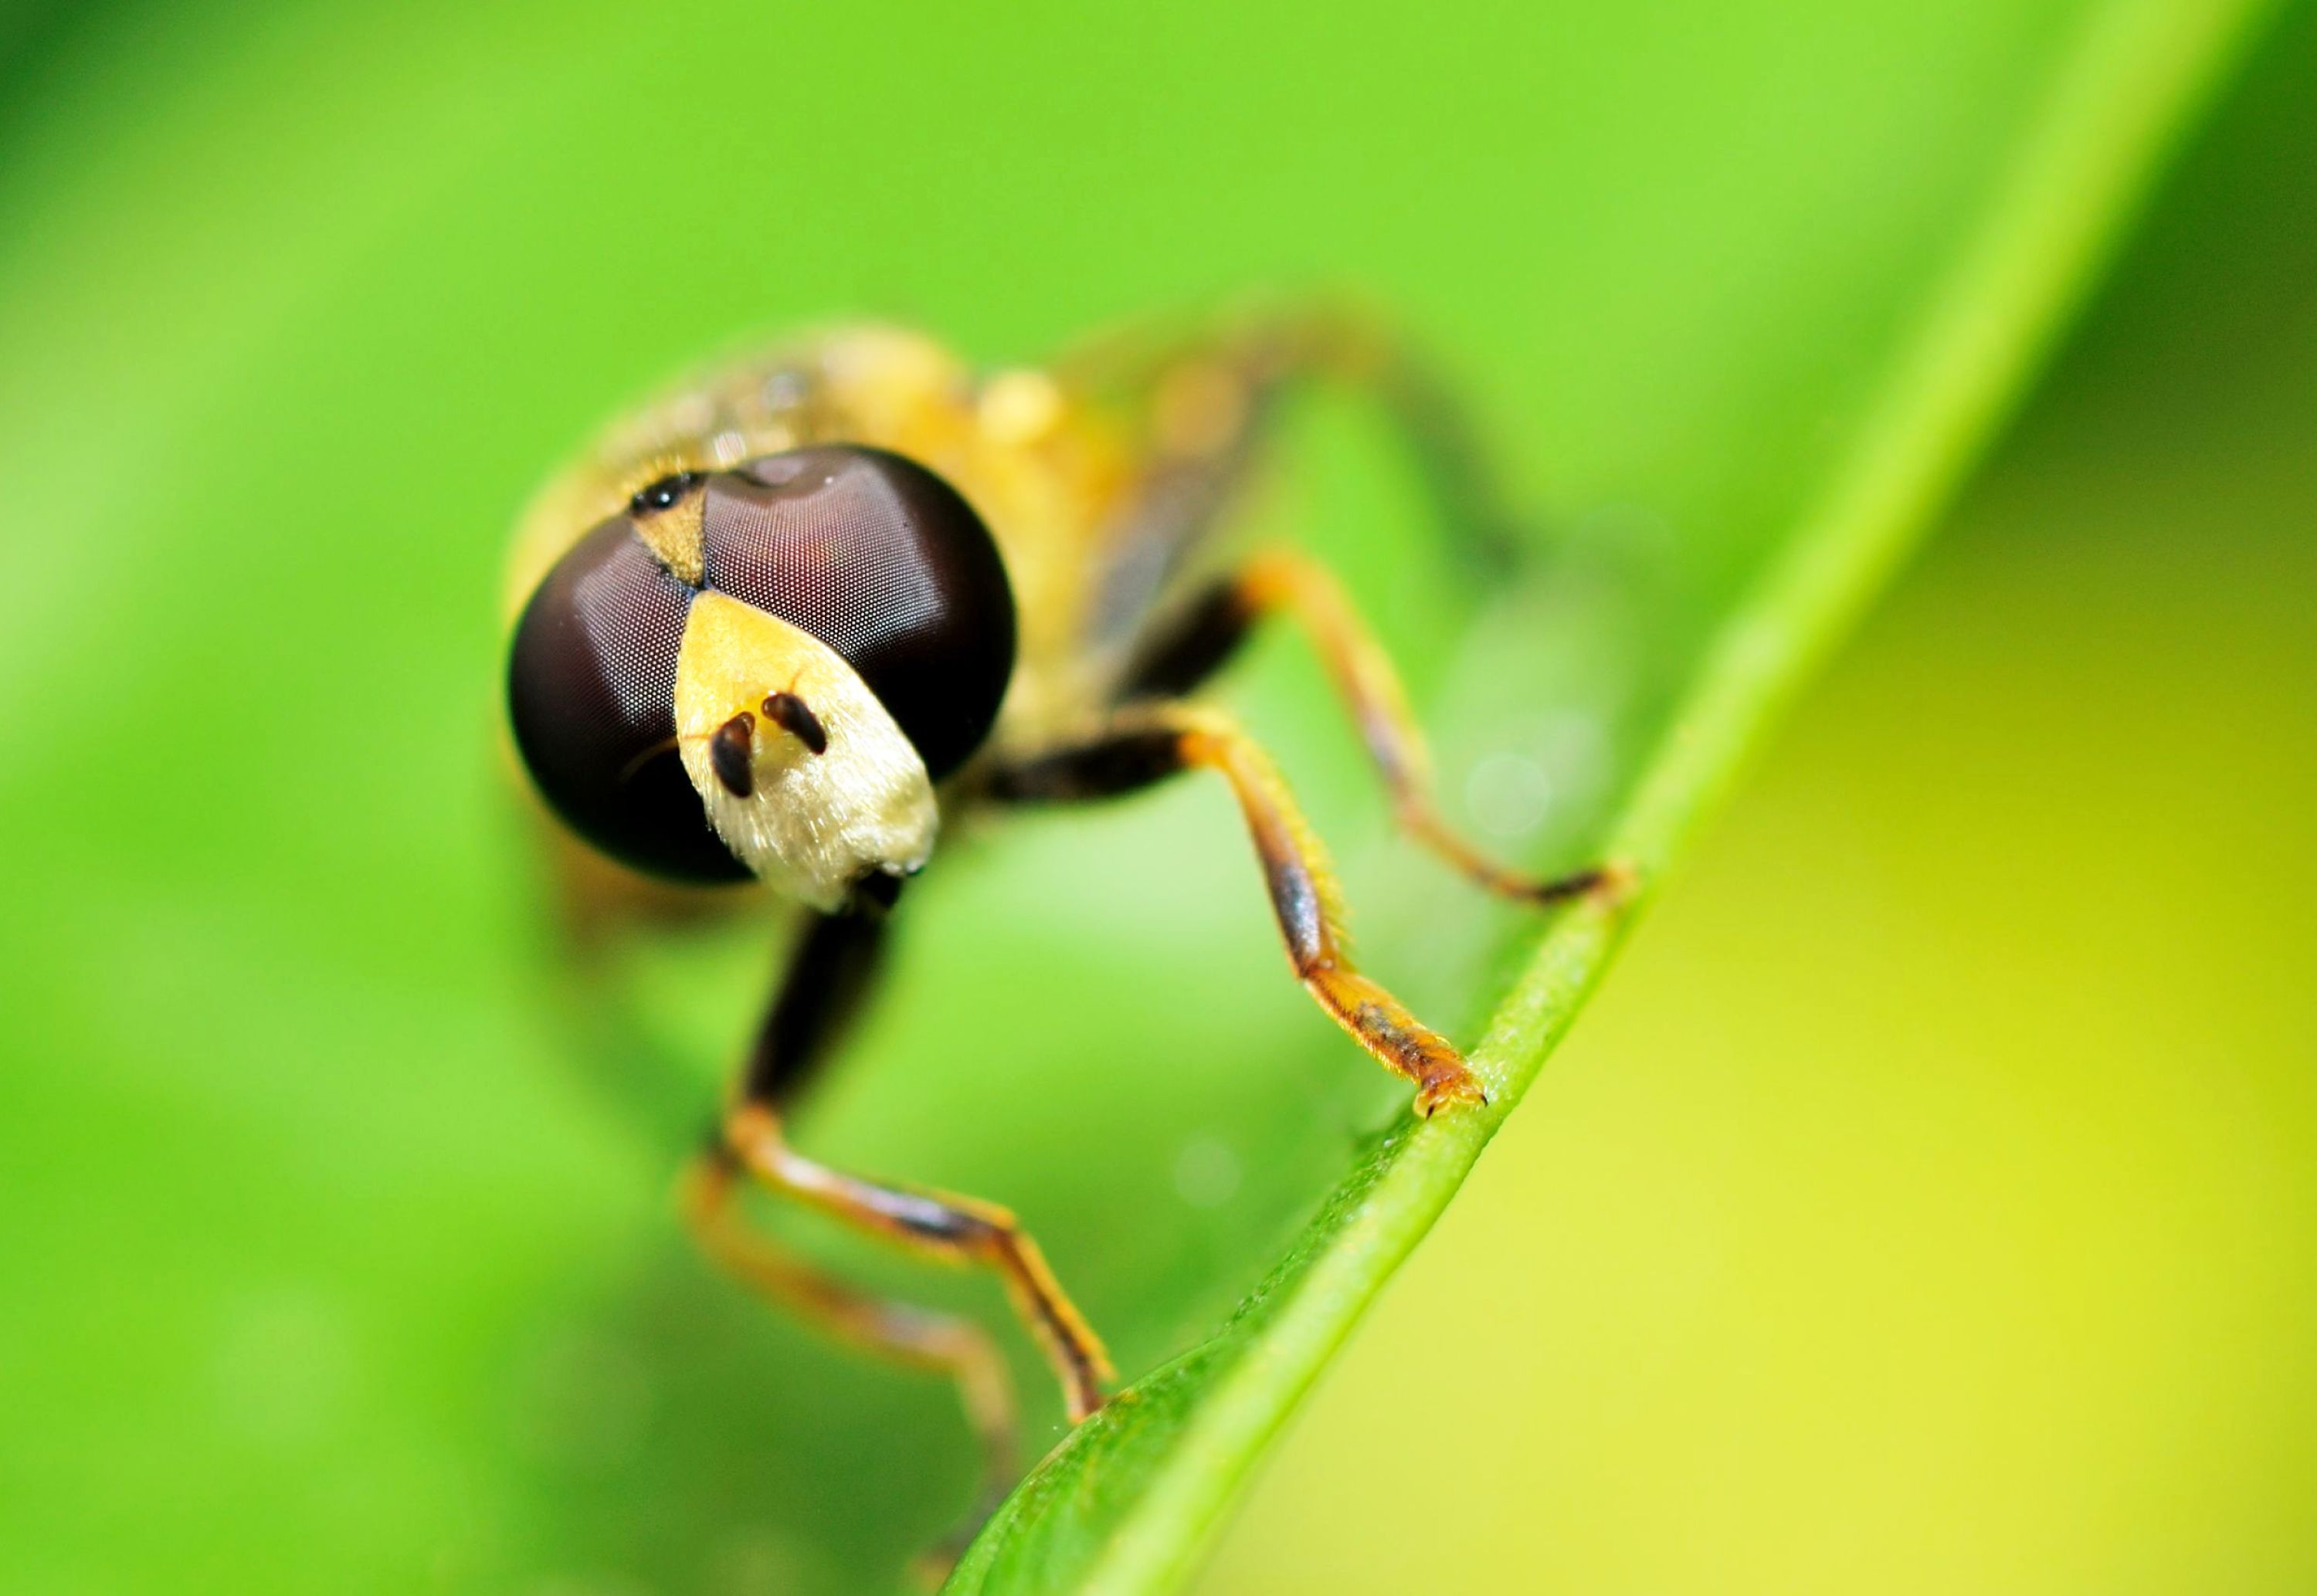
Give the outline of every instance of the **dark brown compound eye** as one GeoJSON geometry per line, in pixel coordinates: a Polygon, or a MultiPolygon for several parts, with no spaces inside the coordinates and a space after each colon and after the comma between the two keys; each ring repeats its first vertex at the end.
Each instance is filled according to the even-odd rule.
{"type": "Polygon", "coordinates": [[[988,528],[970,504],[940,477],[902,457],[867,447],[834,445],[785,451],[706,478],[704,516],[704,585],[786,620],[826,643],[854,669],[912,741],[935,780],[962,764],[987,737],[1010,680],[1015,647],[1015,610],[1003,563],[988,528]]]}
{"type": "Polygon", "coordinates": [[[597,526],[566,554],[535,591],[516,628],[509,666],[508,703],[515,743],[541,793],[566,823],[602,851],[646,873],[693,882],[735,881],[748,873],[710,827],[703,805],[684,770],[675,740],[674,696],[677,657],[693,593],[666,572],[622,516],[597,526]]]}

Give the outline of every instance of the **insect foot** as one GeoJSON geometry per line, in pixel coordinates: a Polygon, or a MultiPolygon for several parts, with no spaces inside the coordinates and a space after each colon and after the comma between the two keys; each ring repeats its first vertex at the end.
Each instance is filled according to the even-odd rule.
{"type": "Polygon", "coordinates": [[[1413,1104],[1416,1114],[1427,1119],[1443,1110],[1463,1105],[1484,1106],[1490,1100],[1485,1087],[1476,1074],[1460,1062],[1429,1074],[1420,1083],[1413,1104]]]}
{"type": "Polygon", "coordinates": [[[1589,873],[1593,878],[1586,889],[1586,896],[1604,906],[1612,909],[1623,907],[1638,895],[1642,883],[1641,870],[1633,862],[1624,860],[1612,860],[1589,873]]]}

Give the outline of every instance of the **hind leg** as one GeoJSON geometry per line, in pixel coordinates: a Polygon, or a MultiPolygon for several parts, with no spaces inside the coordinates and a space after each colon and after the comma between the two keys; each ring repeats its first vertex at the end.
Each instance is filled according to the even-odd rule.
{"type": "Polygon", "coordinates": [[[1371,404],[1400,440],[1454,543],[1483,565],[1502,565],[1517,550],[1519,521],[1481,428],[1442,371],[1386,317],[1354,299],[1322,297],[1245,308],[1234,312],[1141,325],[1085,347],[1057,365],[1056,372],[1071,388],[1128,415],[1150,459],[1136,539],[1156,545],[1186,544],[1221,511],[1268,437],[1282,401],[1298,393],[1335,389],[1371,404]]]}

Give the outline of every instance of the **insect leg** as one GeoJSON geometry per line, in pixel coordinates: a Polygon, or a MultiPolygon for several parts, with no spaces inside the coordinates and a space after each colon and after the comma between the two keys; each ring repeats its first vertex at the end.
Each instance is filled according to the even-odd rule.
{"type": "Polygon", "coordinates": [[[1010,1213],[1001,1208],[947,1193],[887,1184],[836,1171],[801,1155],[787,1144],[778,1116],[765,1104],[742,1101],[726,1118],[721,1155],[726,1168],[745,1172],[769,1188],[847,1223],[945,1262],[986,1267],[998,1276],[1021,1318],[1039,1342],[1060,1380],[1072,1421],[1089,1415],[1103,1401],[1103,1384],[1114,1373],[1101,1343],[1054,1279],[1039,1249],[1010,1213]]]}
{"type": "Polygon", "coordinates": [[[783,1113],[791,1112],[866,1000],[882,967],[889,941],[886,917],[880,912],[811,915],[803,935],[792,950],[773,1002],[761,1024],[736,1089],[738,1100],[765,1104],[783,1113]]]}
{"type": "Polygon", "coordinates": [[[978,1524],[1011,1487],[1017,1463],[1015,1399],[1010,1375],[993,1342],[979,1326],[961,1317],[874,1297],[815,1269],[749,1229],[735,1204],[737,1171],[720,1151],[696,1157],[683,1182],[684,1217],[703,1251],[721,1267],[765,1297],[798,1313],[837,1337],[899,1363],[951,1377],[982,1453],[982,1476],[971,1524],[978,1524]]]}
{"type": "Polygon", "coordinates": [[[1275,387],[1336,387],[1362,396],[1375,406],[1399,434],[1447,529],[1462,550],[1489,569],[1508,564],[1520,548],[1519,522],[1476,420],[1446,378],[1387,317],[1350,299],[1323,299],[1251,317],[1238,335],[1243,361],[1275,387]]]}
{"type": "Polygon", "coordinates": [[[1417,1021],[1391,994],[1355,969],[1344,946],[1343,916],[1328,860],[1266,753],[1231,721],[1212,711],[1176,703],[1126,710],[1110,728],[1081,743],[1026,755],[995,768],[987,778],[991,798],[1017,803],[1079,801],[1129,792],[1189,768],[1211,769],[1225,778],[1238,801],[1261,866],[1292,968],[1320,1006],[1384,1065],[1417,1085],[1416,1111],[1427,1116],[1449,1104],[1486,1101],[1485,1090],[1449,1042],[1417,1021]]]}
{"type": "Polygon", "coordinates": [[[1543,879],[1508,869],[1483,854],[1450,827],[1437,807],[1428,751],[1392,664],[1328,568],[1293,549],[1261,554],[1189,603],[1168,629],[1150,638],[1127,671],[1120,697],[1126,701],[1168,698],[1191,690],[1226,662],[1258,620],[1283,610],[1300,621],[1321,658],[1336,691],[1350,710],[1391,798],[1396,820],[1410,835],[1480,886],[1502,896],[1537,904],[1559,902],[1594,890],[1610,879],[1610,872],[1597,868],[1543,879]]]}
{"type": "Polygon", "coordinates": [[[898,1363],[949,1375],[982,1452],[982,1476],[971,1529],[1012,1484],[1017,1462],[1015,1400],[1008,1369],[988,1333],[968,1319],[872,1296],[799,1260],[747,1226],[736,1200],[738,1182],[756,1164],[740,1148],[779,1137],[779,1115],[793,1104],[872,986],[885,944],[881,914],[814,915],[789,958],[784,976],[734,1088],[734,1101],[713,1146],[693,1160],[682,1184],[684,1215],[705,1253],[744,1282],[837,1337],[898,1363]]]}
{"type": "MultiPolygon", "coordinates": [[[[743,1172],[770,1189],[871,1232],[954,1263],[978,1263],[994,1270],[1058,1372],[1072,1418],[1082,1418],[1101,1403],[1101,1382],[1113,1372],[1101,1344],[1051,1275],[1034,1243],[1005,1209],[962,1198],[881,1184],[827,1168],[794,1151],[786,1139],[782,1120],[843,1024],[858,1006],[881,962],[883,918],[873,913],[816,916],[797,950],[740,1076],[711,1162],[725,1180],[743,1172]]],[[[969,1413],[975,1411],[976,1394],[965,1390],[969,1413]]]]}
{"type": "Polygon", "coordinates": [[[1519,522],[1477,423],[1449,381],[1387,317],[1353,299],[1321,298],[1253,307],[1194,323],[1134,329],[1082,350],[1058,370],[1073,386],[1139,412],[1152,466],[1141,519],[1150,524],[1133,539],[1187,544],[1224,507],[1274,426],[1282,397],[1319,388],[1346,390],[1372,403],[1400,436],[1456,546],[1486,569],[1506,566],[1520,548],[1519,522]]]}

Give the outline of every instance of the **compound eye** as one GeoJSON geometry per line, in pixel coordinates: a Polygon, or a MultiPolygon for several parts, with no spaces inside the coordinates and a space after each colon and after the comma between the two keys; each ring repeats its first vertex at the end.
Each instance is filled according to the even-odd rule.
{"type": "Polygon", "coordinates": [[[1015,609],[1002,559],[987,527],[971,505],[943,478],[904,457],[861,446],[834,445],[786,451],[707,478],[703,514],[704,584],[790,622],[828,644],[862,678],[913,743],[935,780],[962,764],[989,734],[1011,677],[1015,646],[1015,609]]]}
{"type": "Polygon", "coordinates": [[[631,867],[658,876],[698,883],[744,879],[747,870],[714,834],[677,753],[674,704],[676,663],[693,594],[658,563],[625,517],[613,517],[589,532],[558,562],[528,602],[515,630],[509,669],[508,703],[515,743],[540,791],[562,819],[590,843],[631,867]]]}

